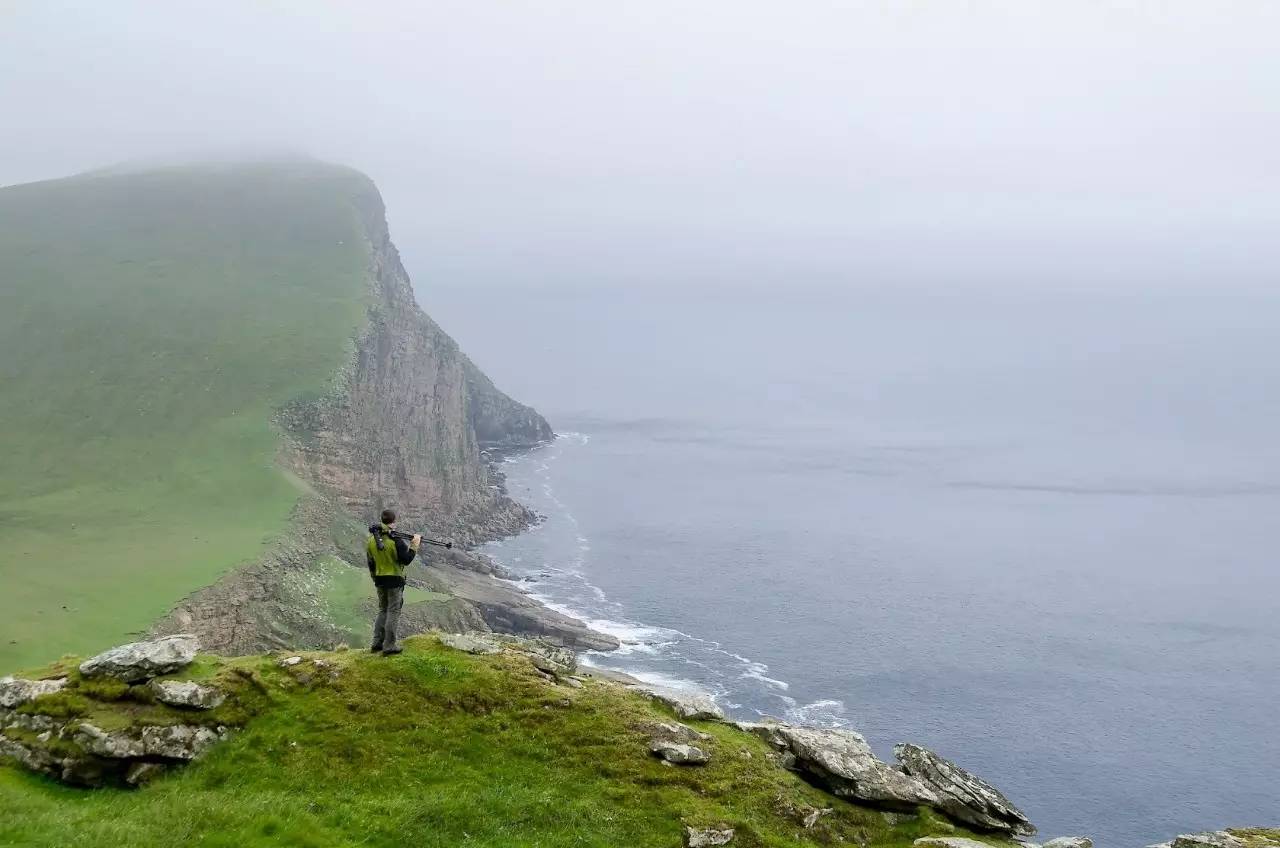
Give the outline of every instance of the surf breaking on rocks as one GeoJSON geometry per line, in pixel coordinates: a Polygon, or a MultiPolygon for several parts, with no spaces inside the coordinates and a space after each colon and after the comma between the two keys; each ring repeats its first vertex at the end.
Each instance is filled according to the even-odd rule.
{"type": "Polygon", "coordinates": [[[791,693],[788,681],[769,675],[769,666],[729,650],[720,643],[674,628],[640,622],[619,602],[590,580],[591,540],[568,504],[557,493],[554,483],[556,468],[565,462],[589,462],[590,434],[571,432],[559,434],[553,442],[520,455],[504,458],[508,489],[545,519],[522,535],[487,544],[482,550],[511,571],[517,587],[553,610],[586,622],[594,629],[616,637],[622,645],[615,651],[585,653],[579,660],[585,665],[620,671],[651,684],[668,688],[705,690],[725,708],[749,715],[771,715],[800,723],[838,727],[847,725],[844,702],[821,698],[804,704],[791,693]]]}

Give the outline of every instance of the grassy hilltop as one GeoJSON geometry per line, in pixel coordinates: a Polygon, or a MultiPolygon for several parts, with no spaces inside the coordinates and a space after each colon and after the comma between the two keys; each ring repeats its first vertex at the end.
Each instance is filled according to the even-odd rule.
{"type": "Polygon", "coordinates": [[[299,484],[273,464],[278,442],[269,422],[274,410],[299,397],[321,393],[343,362],[365,317],[368,248],[354,203],[375,190],[365,177],[346,169],[307,162],[271,165],[186,167],[140,173],[108,172],[0,189],[0,428],[5,440],[0,480],[0,669],[10,670],[68,653],[90,653],[147,627],[188,592],[256,555],[282,527],[300,493],[299,484]]]}
{"type": "MultiPolygon", "coordinates": [[[[733,848],[846,844],[904,848],[920,835],[971,835],[923,809],[919,815],[891,816],[828,796],[777,764],[764,740],[717,722],[690,722],[706,734],[712,761],[704,766],[666,766],[648,752],[646,727],[674,716],[635,692],[595,679],[576,689],[546,681],[522,653],[476,657],[442,646],[431,636],[410,638],[405,655],[391,660],[361,652],[307,653],[299,665],[282,669],[276,657],[204,658],[180,677],[204,678],[235,694],[234,712],[248,717],[244,727],[199,760],[139,790],[67,788],[0,761],[0,845],[119,846],[402,846],[637,846],[680,846],[683,825],[734,827],[733,848]],[[831,808],[812,828],[804,828],[801,811],[831,808]]],[[[131,702],[132,694],[75,680],[76,689],[43,698],[45,707],[110,728],[113,715],[151,723],[194,720],[131,702]]],[[[235,722],[236,715],[215,712],[197,720],[235,722]]],[[[75,666],[68,662],[43,674],[64,674],[75,666]]]]}

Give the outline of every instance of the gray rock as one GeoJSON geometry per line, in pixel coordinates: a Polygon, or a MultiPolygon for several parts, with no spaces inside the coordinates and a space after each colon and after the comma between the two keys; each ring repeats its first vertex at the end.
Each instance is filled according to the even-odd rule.
{"type": "Polygon", "coordinates": [[[41,715],[30,715],[19,713],[0,713],[0,727],[10,727],[35,733],[49,732],[60,729],[61,725],[49,716],[41,715]]]}
{"type": "MultiPolygon", "coordinates": [[[[937,808],[956,820],[982,829],[1020,836],[1030,836],[1037,830],[1022,812],[1005,796],[989,784],[964,769],[924,748],[911,744],[895,745],[894,753],[905,773],[921,781],[938,797],[937,808]]],[[[1054,848],[1091,848],[1091,844],[1083,846],[1073,843],[1060,845],[1054,848]]]]}
{"type": "Polygon", "coordinates": [[[216,731],[205,727],[186,725],[134,728],[109,733],[91,724],[82,723],[74,739],[88,752],[97,756],[115,759],[155,757],[189,761],[195,759],[225,736],[225,730],[216,731]]]}
{"type": "Polygon", "coordinates": [[[780,722],[769,721],[763,722],[756,722],[734,721],[732,725],[739,730],[759,737],[780,751],[789,751],[788,742],[779,734],[779,729],[786,726],[780,722]]]}
{"type": "Polygon", "coordinates": [[[722,846],[730,843],[734,836],[734,829],[698,828],[686,826],[684,832],[684,848],[711,848],[711,846],[722,846]]]}
{"type": "Polygon", "coordinates": [[[710,735],[698,731],[693,728],[683,724],[674,722],[654,722],[642,726],[653,740],[665,740],[688,743],[710,739],[710,735]]]}
{"type": "Polygon", "coordinates": [[[142,761],[131,764],[125,773],[125,780],[129,785],[136,786],[147,784],[168,770],[168,764],[142,761]]]}
{"type": "Polygon", "coordinates": [[[203,710],[213,709],[223,703],[226,697],[224,693],[214,687],[201,685],[193,681],[168,681],[152,680],[149,685],[157,700],[172,706],[203,710]]]}
{"type": "Polygon", "coordinates": [[[183,634],[118,646],[85,661],[80,666],[80,673],[86,677],[106,676],[133,683],[176,671],[190,664],[194,659],[199,649],[198,639],[195,635],[183,634]]]}
{"type": "Polygon", "coordinates": [[[933,836],[916,839],[912,844],[918,848],[992,848],[988,844],[971,839],[958,837],[946,837],[933,836]]]}
{"type": "Polygon", "coordinates": [[[676,690],[658,687],[649,687],[644,690],[653,698],[674,710],[680,718],[692,720],[706,719],[715,720],[724,720],[724,712],[707,693],[676,690]]]}
{"type": "Polygon", "coordinates": [[[1226,831],[1216,831],[1182,835],[1177,836],[1172,842],[1172,848],[1243,848],[1244,842],[1226,831]]]}
{"type": "Polygon", "coordinates": [[[775,730],[796,757],[797,765],[814,776],[835,795],[867,802],[874,805],[910,810],[921,804],[937,807],[940,800],[936,793],[916,778],[894,769],[877,759],[864,738],[855,732],[841,729],[826,729],[779,726],[775,730]]]}
{"type": "Polygon", "coordinates": [[[297,666],[302,662],[302,656],[290,656],[280,660],[278,664],[281,667],[285,668],[297,666]]]}
{"type": "Polygon", "coordinates": [[[710,754],[698,747],[683,743],[679,743],[666,740],[654,740],[650,745],[650,751],[665,761],[676,764],[691,765],[701,765],[710,762],[710,754]]]}
{"type": "Polygon", "coordinates": [[[0,708],[12,709],[43,695],[52,694],[62,690],[67,682],[66,677],[53,680],[28,680],[7,676],[0,679],[0,708]]]}
{"type": "Polygon", "coordinates": [[[502,646],[495,638],[488,634],[474,633],[445,633],[438,636],[439,641],[446,646],[472,654],[479,655],[497,654],[502,652],[502,646]]]}
{"type": "MultiPolygon", "coordinates": [[[[1092,848],[1093,844],[1092,838],[1076,836],[1054,838],[1043,844],[1040,848],[1092,848]]],[[[1226,846],[1221,846],[1221,848],[1226,848],[1226,846]]]]}

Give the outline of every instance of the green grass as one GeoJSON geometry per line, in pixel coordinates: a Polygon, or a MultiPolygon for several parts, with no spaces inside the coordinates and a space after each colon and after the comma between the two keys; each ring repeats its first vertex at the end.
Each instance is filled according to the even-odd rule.
{"type": "Polygon", "coordinates": [[[318,164],[178,168],[132,174],[93,175],[0,189],[0,425],[5,440],[0,485],[0,668],[11,669],[67,653],[91,653],[146,628],[185,594],[256,555],[280,531],[300,491],[273,463],[278,441],[270,423],[273,411],[293,399],[321,393],[341,366],[364,319],[367,252],[354,204],[374,190],[355,172],[318,164]]]}
{"type": "Polygon", "coordinates": [[[539,678],[524,655],[474,657],[442,647],[431,637],[415,637],[404,655],[390,660],[356,651],[319,655],[342,669],[335,683],[322,674],[302,683],[309,664],[283,671],[270,658],[243,658],[215,671],[224,682],[256,677],[266,691],[240,689],[257,699],[246,727],[194,765],[138,791],[69,789],[11,766],[0,766],[0,845],[119,846],[502,846],[679,846],[682,825],[728,824],[737,830],[734,847],[840,844],[907,846],[919,835],[962,832],[928,814],[892,825],[881,813],[831,798],[771,762],[764,742],[722,724],[700,723],[711,735],[712,762],[706,767],[665,767],[648,753],[643,723],[672,718],[642,696],[593,680],[581,691],[552,685],[539,678]],[[834,808],[813,830],[804,831],[787,811],[812,806],[834,808]]]}

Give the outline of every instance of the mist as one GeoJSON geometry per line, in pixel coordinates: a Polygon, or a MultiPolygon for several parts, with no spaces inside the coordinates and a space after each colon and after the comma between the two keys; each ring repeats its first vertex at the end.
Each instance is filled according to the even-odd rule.
{"type": "Polygon", "coordinates": [[[1280,267],[1280,50],[1280,7],[1265,2],[683,3],[637,3],[237,3],[52,3],[12,5],[1,13],[0,185],[50,178],[116,163],[294,151],[352,165],[373,176],[387,200],[392,231],[419,286],[887,286],[938,289],[1269,290],[1280,267]]]}

